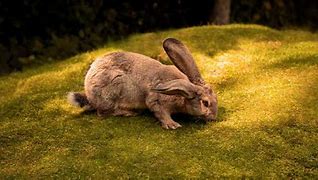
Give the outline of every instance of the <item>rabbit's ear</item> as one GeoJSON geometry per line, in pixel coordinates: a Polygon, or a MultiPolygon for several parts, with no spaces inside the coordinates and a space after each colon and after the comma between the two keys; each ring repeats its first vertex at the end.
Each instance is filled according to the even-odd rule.
{"type": "Polygon", "coordinates": [[[176,79],[178,80],[172,80],[158,85],[154,88],[152,90],[159,93],[170,95],[180,95],[188,99],[191,99],[195,97],[196,93],[195,94],[196,90],[195,85],[194,85],[190,82],[186,80],[180,79],[176,79]]]}
{"type": "Polygon", "coordinates": [[[205,84],[198,69],[192,56],[190,52],[186,46],[182,44],[179,40],[172,38],[166,38],[163,43],[163,47],[166,52],[171,60],[177,68],[187,76],[191,82],[198,85],[202,85],[205,84]]]}

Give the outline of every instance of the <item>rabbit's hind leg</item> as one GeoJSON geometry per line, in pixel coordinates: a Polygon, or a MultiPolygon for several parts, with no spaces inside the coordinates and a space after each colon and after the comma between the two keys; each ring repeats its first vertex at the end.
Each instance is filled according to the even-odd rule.
{"type": "Polygon", "coordinates": [[[112,110],[109,110],[97,109],[97,115],[100,117],[107,117],[112,115],[112,110]]]}

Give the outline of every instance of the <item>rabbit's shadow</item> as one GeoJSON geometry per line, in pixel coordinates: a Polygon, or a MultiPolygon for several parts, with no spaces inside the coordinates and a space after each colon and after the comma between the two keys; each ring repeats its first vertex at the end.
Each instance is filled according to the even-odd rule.
{"type": "Polygon", "coordinates": [[[186,114],[178,113],[180,114],[174,114],[172,115],[172,119],[173,119],[178,122],[186,126],[193,124],[203,125],[207,123],[202,119],[197,118],[197,117],[186,114]]]}
{"type": "Polygon", "coordinates": [[[97,110],[85,110],[81,112],[80,111],[79,116],[90,115],[96,115],[97,114],[97,110]]]}
{"type": "MultiPolygon", "coordinates": [[[[200,124],[205,124],[207,123],[203,120],[199,119],[194,116],[192,116],[188,114],[179,113],[177,114],[172,114],[171,117],[173,120],[183,125],[200,124]]],[[[156,122],[160,124],[160,121],[156,119],[154,115],[151,111],[147,110],[145,110],[138,116],[145,116],[151,118],[153,118],[156,122]]]]}
{"type": "MultiPolygon", "coordinates": [[[[177,122],[181,124],[184,127],[190,127],[196,129],[200,129],[204,128],[206,124],[210,124],[211,123],[213,124],[221,122],[226,120],[226,116],[228,115],[228,111],[223,107],[219,107],[218,109],[218,113],[217,120],[209,122],[207,122],[204,120],[188,114],[180,114],[182,113],[174,114],[172,115],[172,119],[177,122]]],[[[138,117],[143,117],[141,116],[147,117],[154,120],[154,124],[160,124],[160,123],[155,117],[152,112],[148,110],[143,110],[145,111],[141,111],[139,115],[135,116],[138,117]]],[[[97,116],[97,114],[96,110],[91,110],[93,111],[83,111],[77,115],[77,117],[90,116],[97,116]]],[[[107,119],[109,117],[103,117],[103,119],[107,119]]],[[[128,119],[131,117],[123,117],[128,119]]],[[[113,116],[108,116],[111,117],[113,116]]]]}

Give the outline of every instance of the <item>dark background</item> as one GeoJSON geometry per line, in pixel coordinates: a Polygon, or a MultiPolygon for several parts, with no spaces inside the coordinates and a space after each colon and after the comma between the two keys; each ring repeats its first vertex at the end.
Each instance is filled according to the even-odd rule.
{"type": "MultiPolygon", "coordinates": [[[[38,0],[34,0],[8,1],[0,1],[0,74],[3,74],[14,71],[21,71],[24,66],[46,63],[55,59],[62,59],[103,45],[107,41],[120,39],[132,33],[153,31],[174,28],[211,24],[214,22],[212,14],[215,4],[215,0],[151,0],[144,1],[104,0],[56,0],[52,1],[38,0]]],[[[232,0],[230,8],[230,23],[250,23],[266,25],[277,29],[284,28],[303,28],[315,31],[318,27],[318,1],[300,0],[232,0]]]]}

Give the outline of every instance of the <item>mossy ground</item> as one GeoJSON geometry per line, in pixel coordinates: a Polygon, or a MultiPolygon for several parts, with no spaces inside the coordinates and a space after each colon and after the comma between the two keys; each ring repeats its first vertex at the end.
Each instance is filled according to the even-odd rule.
{"type": "Polygon", "coordinates": [[[46,178],[50,177],[77,178],[149,178],[196,178],[219,177],[297,177],[318,178],[318,34],[296,30],[277,31],[266,27],[253,25],[231,25],[219,27],[206,26],[135,35],[121,41],[108,43],[104,48],[78,55],[66,60],[41,66],[0,78],[0,178],[46,178]],[[190,49],[206,82],[213,86],[218,95],[219,103],[219,112],[218,121],[206,124],[182,118],[176,119],[184,126],[176,130],[163,130],[149,111],[138,117],[119,117],[101,118],[94,114],[86,114],[66,102],[66,94],[70,91],[82,91],[85,72],[94,58],[108,52],[123,50],[141,53],[168,63],[168,59],[161,47],[162,40],[167,37],[175,37],[183,41],[190,49]]]}

